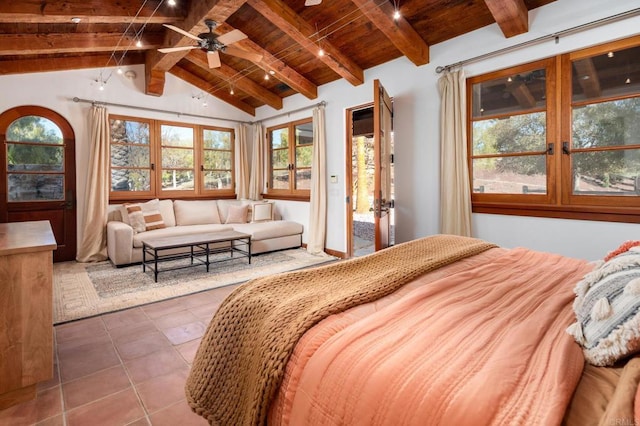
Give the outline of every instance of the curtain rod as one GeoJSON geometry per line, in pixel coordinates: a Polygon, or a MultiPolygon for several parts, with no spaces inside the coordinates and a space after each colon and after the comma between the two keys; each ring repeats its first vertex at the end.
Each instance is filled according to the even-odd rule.
{"type": "Polygon", "coordinates": [[[77,97],[72,98],[73,102],[89,103],[93,105],[100,105],[120,107],[128,108],[147,111],[154,112],[173,114],[177,115],[178,117],[183,116],[201,118],[218,120],[236,123],[239,124],[252,124],[252,122],[241,121],[225,118],[207,116],[166,110],[144,107],[129,105],[98,101],[94,101],[85,99],[81,99],[77,97]]]}
{"type": "Polygon", "coordinates": [[[435,73],[441,73],[468,63],[475,62],[515,50],[533,45],[549,39],[555,39],[558,44],[559,37],[605,24],[611,23],[634,16],[640,13],[640,8],[636,8],[631,10],[614,15],[584,24],[573,27],[527,41],[491,52],[467,59],[445,66],[438,66],[435,73]]]}
{"type": "Polygon", "coordinates": [[[310,109],[321,106],[326,106],[328,102],[324,101],[322,101],[318,103],[317,104],[299,108],[294,110],[282,113],[277,114],[270,117],[264,118],[255,122],[250,123],[252,124],[259,123],[263,121],[266,121],[280,117],[288,115],[309,109],[310,109]]]}

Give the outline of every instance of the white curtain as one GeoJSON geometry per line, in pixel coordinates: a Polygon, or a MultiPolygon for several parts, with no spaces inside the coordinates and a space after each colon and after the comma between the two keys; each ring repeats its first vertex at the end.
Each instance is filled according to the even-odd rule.
{"type": "Polygon", "coordinates": [[[471,200],[467,159],[466,116],[466,89],[465,78],[463,70],[448,72],[439,79],[438,86],[441,97],[440,128],[441,137],[440,144],[441,153],[440,164],[441,177],[440,212],[440,232],[444,234],[452,234],[464,236],[471,236],[471,200]]]}
{"type": "Polygon", "coordinates": [[[321,105],[313,109],[313,149],[311,179],[309,231],[308,235],[307,250],[310,253],[318,253],[323,252],[325,247],[327,203],[326,190],[326,152],[325,121],[325,115],[324,106],[321,105]]]}
{"type": "Polygon", "coordinates": [[[110,177],[109,173],[110,159],[110,135],[107,108],[93,105],[90,111],[89,120],[91,150],[88,169],[89,171],[85,194],[84,223],[81,242],[77,254],[76,260],[80,262],[107,260],[106,243],[107,212],[109,197],[110,177]]]}
{"type": "Polygon", "coordinates": [[[262,194],[264,190],[264,158],[265,154],[264,139],[264,127],[260,124],[254,124],[254,141],[252,153],[252,162],[249,186],[249,199],[254,200],[259,200],[262,198],[262,194]]]}
{"type": "Polygon", "coordinates": [[[236,129],[236,148],[237,152],[236,157],[236,194],[238,199],[247,199],[249,196],[249,175],[247,154],[246,125],[242,124],[236,129]]]}

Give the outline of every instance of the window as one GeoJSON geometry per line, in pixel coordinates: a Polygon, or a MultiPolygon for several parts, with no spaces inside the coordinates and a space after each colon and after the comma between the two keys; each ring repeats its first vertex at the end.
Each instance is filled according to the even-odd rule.
{"type": "Polygon", "coordinates": [[[7,168],[6,172],[7,182],[7,202],[52,201],[65,199],[64,177],[65,173],[64,143],[61,129],[52,121],[44,117],[30,115],[19,118],[14,121],[8,126],[6,136],[7,168]]]}
{"type": "Polygon", "coordinates": [[[640,65],[636,59],[640,56],[640,37],[527,64],[468,79],[469,113],[469,164],[474,212],[499,213],[596,220],[640,222],[640,125],[640,65]]]}
{"type": "Polygon", "coordinates": [[[220,128],[179,123],[173,123],[127,117],[111,116],[111,199],[137,199],[155,197],[226,197],[234,195],[234,157],[233,142],[235,138],[233,129],[220,128]]]}
{"type": "Polygon", "coordinates": [[[149,121],[111,117],[110,121],[111,139],[111,195],[132,193],[137,196],[154,195],[154,188],[152,176],[152,169],[153,165],[150,141],[152,127],[149,121]]]}
{"type": "Polygon", "coordinates": [[[290,123],[268,129],[269,161],[268,196],[299,198],[309,199],[310,193],[311,171],[313,148],[313,127],[311,118],[290,123]]]}

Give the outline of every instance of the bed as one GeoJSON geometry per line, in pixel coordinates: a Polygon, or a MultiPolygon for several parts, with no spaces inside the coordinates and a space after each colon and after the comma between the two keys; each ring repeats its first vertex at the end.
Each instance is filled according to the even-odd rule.
{"type": "MultiPolygon", "coordinates": [[[[507,250],[477,239],[440,235],[401,244],[369,256],[254,280],[236,289],[220,306],[201,342],[186,385],[187,400],[194,411],[217,425],[560,425],[639,425],[637,384],[640,379],[640,358],[635,356],[640,338],[637,323],[640,296],[622,285],[608,300],[611,306],[601,306],[603,287],[598,283],[609,276],[600,269],[608,266],[521,248],[507,250]],[[613,319],[626,322],[624,345],[602,339],[603,323],[617,334],[622,327],[607,325],[613,319]],[[595,366],[584,361],[598,362],[604,346],[608,366],[595,366]],[[590,315],[597,311],[600,316],[597,322],[590,315]],[[594,323],[599,338],[594,340],[594,323]]],[[[618,283],[620,274],[635,269],[626,267],[614,273],[618,283]]],[[[640,264],[640,251],[628,265],[640,264]]]]}

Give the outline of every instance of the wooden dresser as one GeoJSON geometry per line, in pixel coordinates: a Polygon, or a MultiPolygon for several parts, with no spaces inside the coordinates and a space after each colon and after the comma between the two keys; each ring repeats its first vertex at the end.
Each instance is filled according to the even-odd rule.
{"type": "Polygon", "coordinates": [[[52,295],[53,252],[56,248],[56,241],[48,221],[34,221],[30,222],[0,223],[0,410],[36,396],[36,383],[53,378],[53,342],[52,295]]]}

